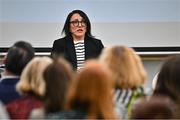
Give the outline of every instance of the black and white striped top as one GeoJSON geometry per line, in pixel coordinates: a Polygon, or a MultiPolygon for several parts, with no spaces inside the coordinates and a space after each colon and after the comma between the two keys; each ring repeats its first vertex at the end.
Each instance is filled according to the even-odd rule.
{"type": "Polygon", "coordinates": [[[115,104],[115,109],[121,119],[128,119],[128,106],[129,106],[131,101],[133,98],[135,94],[135,92],[142,95],[146,94],[144,92],[144,91],[143,87],[140,87],[135,90],[134,91],[130,89],[116,89],[114,95],[114,99],[113,97],[115,104]]]}
{"type": "Polygon", "coordinates": [[[85,61],[85,51],[84,40],[77,40],[79,41],[74,41],[75,50],[76,54],[77,62],[77,70],[81,69],[81,67],[82,69],[85,61]]]}

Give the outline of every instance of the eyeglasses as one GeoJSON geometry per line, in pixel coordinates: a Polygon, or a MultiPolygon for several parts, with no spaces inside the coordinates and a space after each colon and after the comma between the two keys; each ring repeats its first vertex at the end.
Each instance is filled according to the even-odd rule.
{"type": "Polygon", "coordinates": [[[80,26],[80,23],[82,27],[85,27],[86,25],[86,23],[83,19],[82,21],[71,21],[70,23],[74,24],[72,25],[76,27],[80,26]]]}

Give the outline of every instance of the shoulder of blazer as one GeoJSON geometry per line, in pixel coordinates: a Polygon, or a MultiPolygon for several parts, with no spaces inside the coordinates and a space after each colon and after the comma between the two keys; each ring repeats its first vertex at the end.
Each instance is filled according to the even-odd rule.
{"type": "Polygon", "coordinates": [[[74,43],[71,41],[73,41],[71,37],[69,36],[65,36],[65,37],[57,39],[57,40],[54,41],[57,43],[62,43],[60,44],[70,43],[68,42],[74,43]]]}
{"type": "Polygon", "coordinates": [[[93,43],[98,44],[102,42],[100,41],[102,40],[91,37],[88,36],[84,39],[86,40],[93,43]]]}
{"type": "Polygon", "coordinates": [[[85,38],[88,42],[85,43],[89,45],[89,43],[96,46],[100,51],[104,48],[104,46],[101,40],[99,39],[98,39],[91,37],[87,37],[85,38]]]}
{"type": "Polygon", "coordinates": [[[57,44],[61,43],[65,43],[66,39],[66,37],[61,38],[57,39],[54,41],[54,45],[56,43],[57,44]]]}
{"type": "Polygon", "coordinates": [[[54,40],[53,46],[51,51],[51,55],[54,54],[58,54],[64,51],[65,45],[65,38],[59,38],[61,39],[54,40]]]}

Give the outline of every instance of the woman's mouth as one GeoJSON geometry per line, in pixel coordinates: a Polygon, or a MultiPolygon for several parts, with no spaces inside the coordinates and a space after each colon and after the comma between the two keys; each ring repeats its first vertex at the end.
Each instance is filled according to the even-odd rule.
{"type": "Polygon", "coordinates": [[[83,32],[83,29],[79,29],[76,31],[80,32],[83,32]]]}

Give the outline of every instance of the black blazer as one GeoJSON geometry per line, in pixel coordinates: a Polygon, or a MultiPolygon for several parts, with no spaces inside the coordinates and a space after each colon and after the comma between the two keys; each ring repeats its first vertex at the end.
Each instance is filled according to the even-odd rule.
{"type": "MultiPolygon", "coordinates": [[[[54,57],[58,56],[62,56],[68,61],[69,61],[74,69],[77,69],[77,61],[76,56],[75,49],[72,37],[68,37],[70,36],[67,37],[61,38],[54,41],[52,50],[51,52],[51,56],[54,57]]],[[[92,58],[97,58],[100,54],[102,50],[104,47],[101,41],[102,40],[100,40],[90,37],[86,36],[84,41],[85,47],[85,60],[92,58]]]]}

